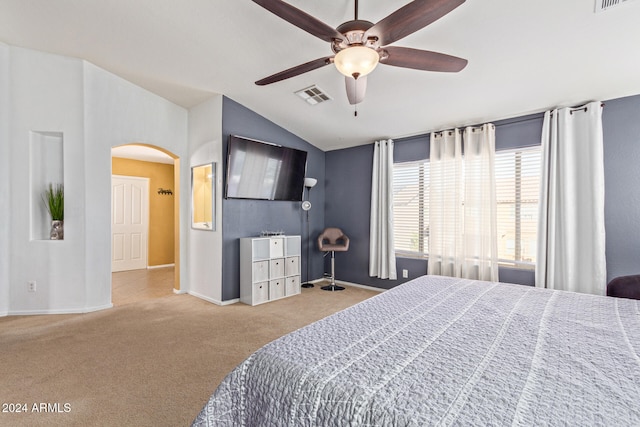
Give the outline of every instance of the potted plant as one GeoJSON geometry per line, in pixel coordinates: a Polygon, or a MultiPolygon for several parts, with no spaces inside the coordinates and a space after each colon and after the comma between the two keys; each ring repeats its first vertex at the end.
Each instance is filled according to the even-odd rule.
{"type": "Polygon", "coordinates": [[[52,220],[52,224],[50,234],[50,240],[63,240],[64,236],[63,228],[64,214],[64,188],[62,184],[57,184],[54,186],[51,182],[43,195],[43,200],[52,220]]]}

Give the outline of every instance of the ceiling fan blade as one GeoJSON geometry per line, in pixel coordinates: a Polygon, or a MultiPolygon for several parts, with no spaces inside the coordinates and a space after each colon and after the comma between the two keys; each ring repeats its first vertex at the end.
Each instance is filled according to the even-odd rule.
{"type": "Polygon", "coordinates": [[[254,2],[283,19],[309,33],[327,42],[331,42],[335,39],[341,40],[345,37],[335,29],[331,27],[303,11],[281,0],[253,0],[254,2]]]}
{"type": "Polygon", "coordinates": [[[285,70],[262,79],[255,82],[255,84],[261,86],[266,85],[290,78],[316,69],[329,64],[333,62],[333,55],[328,57],[320,58],[285,70]]]}
{"type": "Polygon", "coordinates": [[[402,47],[388,46],[379,50],[384,52],[381,56],[380,62],[387,65],[428,71],[447,72],[458,72],[465,68],[468,62],[466,59],[435,52],[402,47]]]}
{"type": "Polygon", "coordinates": [[[345,77],[345,81],[347,96],[350,104],[354,105],[362,102],[365,96],[367,85],[367,76],[363,76],[356,79],[349,77],[345,77]]]}
{"type": "Polygon", "coordinates": [[[400,8],[377,23],[364,34],[366,38],[373,36],[377,37],[382,46],[390,44],[407,36],[439,19],[461,5],[466,0],[415,0],[400,8]]]}

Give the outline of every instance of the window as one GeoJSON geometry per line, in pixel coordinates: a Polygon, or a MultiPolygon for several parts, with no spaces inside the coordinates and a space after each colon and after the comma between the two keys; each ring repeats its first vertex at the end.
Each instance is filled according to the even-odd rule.
{"type": "MultiPolygon", "coordinates": [[[[500,263],[523,268],[532,268],[535,264],[537,241],[538,198],[540,179],[540,164],[541,150],[540,146],[498,151],[495,158],[496,176],[498,239],[498,255],[500,263]]],[[[401,256],[424,257],[428,256],[429,220],[429,159],[420,161],[394,164],[394,201],[394,236],[396,253],[401,256]]]]}
{"type": "Polygon", "coordinates": [[[396,254],[408,256],[426,256],[428,247],[429,190],[428,186],[429,176],[429,165],[428,159],[415,162],[399,163],[394,164],[393,181],[394,235],[394,242],[396,254]]]}
{"type": "Polygon", "coordinates": [[[530,147],[496,152],[495,162],[496,178],[498,241],[498,255],[500,262],[525,268],[535,266],[537,242],[538,204],[540,180],[540,168],[541,146],[530,147]]]}

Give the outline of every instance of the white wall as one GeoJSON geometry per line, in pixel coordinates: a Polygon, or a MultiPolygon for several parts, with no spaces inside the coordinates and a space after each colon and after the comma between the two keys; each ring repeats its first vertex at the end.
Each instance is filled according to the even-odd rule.
{"type": "Polygon", "coordinates": [[[9,207],[10,189],[9,179],[10,173],[9,124],[9,47],[0,42],[0,94],[4,94],[0,97],[0,219],[0,316],[7,315],[9,308],[9,294],[10,272],[9,254],[10,248],[10,211],[9,207]]]}
{"type": "MultiPolygon", "coordinates": [[[[87,306],[98,307],[111,300],[111,244],[110,239],[111,147],[129,143],[142,143],[149,144],[168,150],[183,159],[182,164],[188,159],[187,128],[188,115],[186,110],[127,81],[93,65],[84,62],[85,113],[85,137],[87,141],[85,159],[87,229],[86,233],[87,259],[87,306]]],[[[180,259],[182,263],[187,261],[187,238],[189,226],[189,168],[180,167],[181,216],[180,221],[180,259]]],[[[181,287],[188,287],[188,270],[181,265],[181,287]]]]}
{"type": "Polygon", "coordinates": [[[189,143],[190,161],[183,164],[186,169],[190,167],[212,162],[216,163],[215,189],[216,193],[214,210],[215,214],[215,231],[189,229],[189,272],[190,282],[189,293],[193,295],[217,304],[222,304],[222,223],[221,219],[222,205],[222,176],[223,172],[222,163],[222,96],[219,95],[189,110],[189,143]]]}
{"type": "MultiPolygon", "coordinates": [[[[25,49],[0,45],[0,88],[5,96],[0,96],[0,190],[10,203],[0,203],[0,215],[7,222],[0,225],[0,315],[93,311],[111,306],[110,206],[111,183],[111,147],[132,142],[147,143],[169,150],[183,159],[189,159],[187,135],[187,110],[84,61],[25,49]],[[30,240],[30,200],[29,131],[62,132],[64,136],[65,241],[30,240]],[[27,283],[36,279],[37,292],[27,292],[27,283]]],[[[189,168],[184,166],[181,170],[181,244],[181,259],[186,261],[189,224],[189,168]]],[[[188,270],[181,269],[181,285],[188,288],[188,270]]]]}
{"type": "Polygon", "coordinates": [[[10,118],[10,172],[9,181],[11,186],[10,205],[10,314],[47,313],[81,311],[85,310],[85,272],[86,264],[84,230],[85,224],[84,139],[83,114],[82,61],[10,46],[10,118]],[[65,227],[65,241],[31,240],[31,212],[38,207],[32,206],[33,192],[42,192],[41,188],[32,188],[30,181],[30,131],[49,132],[62,132],[64,140],[65,227]],[[27,292],[27,281],[36,280],[37,292],[27,292]]]}

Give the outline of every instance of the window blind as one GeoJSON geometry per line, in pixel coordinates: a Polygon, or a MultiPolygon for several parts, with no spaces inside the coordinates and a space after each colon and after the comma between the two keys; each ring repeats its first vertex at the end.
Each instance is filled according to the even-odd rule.
{"type": "Polygon", "coordinates": [[[498,241],[498,253],[500,261],[523,267],[534,267],[536,259],[538,210],[538,203],[540,183],[540,170],[541,146],[530,147],[496,152],[495,163],[497,203],[498,241]]]}
{"type": "Polygon", "coordinates": [[[394,228],[395,249],[397,254],[402,254],[410,256],[425,256],[428,249],[428,229],[429,205],[428,201],[429,193],[428,181],[429,177],[429,164],[427,160],[413,162],[399,163],[394,164],[393,180],[394,228]]]}
{"type": "MultiPolygon", "coordinates": [[[[537,238],[538,206],[540,175],[541,146],[530,147],[496,152],[495,163],[497,202],[498,244],[498,256],[501,263],[521,268],[533,268],[536,260],[537,238]]],[[[429,159],[426,160],[394,164],[394,227],[395,249],[397,254],[415,257],[426,257],[428,253],[429,223],[429,159]]]]}

